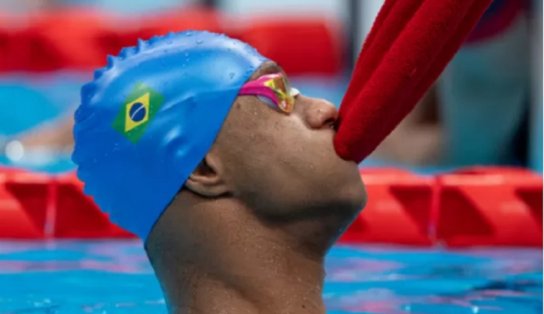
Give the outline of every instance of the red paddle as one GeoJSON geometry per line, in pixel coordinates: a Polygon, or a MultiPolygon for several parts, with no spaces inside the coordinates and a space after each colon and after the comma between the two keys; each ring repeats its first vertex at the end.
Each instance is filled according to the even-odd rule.
{"type": "Polygon", "coordinates": [[[447,65],[493,0],[386,0],[364,45],[355,67],[349,87],[340,107],[338,123],[338,132],[334,138],[335,149],[342,158],[359,162],[369,155],[411,110],[447,65]]]}

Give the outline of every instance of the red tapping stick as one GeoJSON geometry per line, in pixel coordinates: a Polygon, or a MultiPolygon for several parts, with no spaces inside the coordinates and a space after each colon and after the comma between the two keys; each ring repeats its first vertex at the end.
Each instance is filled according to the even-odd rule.
{"type": "Polygon", "coordinates": [[[369,155],[412,109],[443,70],[489,6],[492,0],[386,0],[378,16],[358,58],[348,89],[340,108],[337,133],[334,140],[335,149],[342,158],[359,162],[369,155]]]}

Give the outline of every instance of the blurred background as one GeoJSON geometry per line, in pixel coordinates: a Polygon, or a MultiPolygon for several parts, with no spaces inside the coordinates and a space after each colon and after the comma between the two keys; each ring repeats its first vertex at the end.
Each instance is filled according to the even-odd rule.
{"type": "MultiPolygon", "coordinates": [[[[379,0],[206,0],[0,0],[0,314],[29,313],[67,314],[82,313],[166,313],[164,298],[140,243],[112,223],[82,191],[82,185],[73,174],[74,164],[69,160],[72,147],[72,115],[79,102],[80,86],[92,79],[94,70],[104,66],[108,54],[116,55],[122,47],[136,45],[137,39],[190,29],[219,31],[246,41],[283,66],[296,87],[304,93],[340,104],[360,48],[383,1],[379,0]],[[46,174],[13,169],[4,165],[42,171],[46,174]]],[[[448,67],[414,110],[364,163],[362,173],[370,199],[365,209],[327,256],[327,277],[323,296],[330,314],[379,313],[489,313],[542,313],[542,176],[542,62],[542,0],[496,0],[448,67]],[[512,168],[449,171],[475,165],[519,166],[535,170],[538,174],[512,168]],[[434,176],[418,176],[402,168],[434,176]]]]}
{"type": "MultiPolygon", "coordinates": [[[[339,106],[350,77],[353,63],[383,1],[280,0],[276,1],[224,0],[115,0],[0,0],[0,145],[0,164],[11,165],[52,172],[59,172],[74,169],[69,157],[71,149],[71,116],[78,103],[80,85],[92,78],[93,70],[105,65],[107,54],[117,54],[122,47],[134,45],[138,38],[145,39],[172,31],[199,29],[221,32],[248,42],[265,55],[279,62],[302,92],[314,96],[327,98],[339,106]]],[[[542,172],[542,1],[522,0],[496,0],[450,65],[409,117],[402,123],[363,165],[390,165],[424,170],[447,169],[471,165],[517,165],[542,172]]]]}

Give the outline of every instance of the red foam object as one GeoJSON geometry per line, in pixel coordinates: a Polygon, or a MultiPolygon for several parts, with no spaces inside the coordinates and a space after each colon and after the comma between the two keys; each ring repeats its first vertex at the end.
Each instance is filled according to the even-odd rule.
{"type": "Polygon", "coordinates": [[[402,1],[386,0],[366,41],[359,57],[349,86],[340,108],[338,123],[338,131],[334,141],[336,151],[342,158],[360,162],[372,152],[377,146],[411,110],[449,62],[490,4],[492,0],[406,0],[402,1]]]}
{"type": "Polygon", "coordinates": [[[461,246],[496,245],[513,246],[542,246],[542,203],[543,191],[542,179],[539,175],[522,170],[509,169],[503,170],[497,168],[485,169],[478,169],[466,170],[456,173],[440,176],[438,182],[440,191],[438,204],[439,208],[437,223],[437,237],[447,245],[452,247],[461,246]]]}
{"type": "Polygon", "coordinates": [[[263,55],[275,61],[289,74],[299,74],[310,73],[331,75],[338,74],[342,66],[342,52],[343,42],[341,35],[340,27],[333,22],[321,19],[299,18],[295,19],[283,17],[279,18],[261,18],[248,25],[240,34],[241,39],[254,47],[263,55]]]}
{"type": "Polygon", "coordinates": [[[117,55],[122,48],[133,46],[137,44],[138,39],[147,40],[154,36],[161,35],[165,35],[170,32],[178,32],[188,30],[206,30],[212,32],[223,32],[221,21],[219,14],[214,10],[198,8],[186,8],[181,11],[177,11],[134,18],[125,18],[117,19],[113,29],[108,32],[102,34],[99,40],[104,56],[107,54],[117,55]]]}
{"type": "Polygon", "coordinates": [[[9,18],[8,18],[0,14],[0,56],[3,56],[0,59],[0,71],[11,70],[12,66],[9,61],[10,59],[10,45],[13,40],[13,36],[15,32],[13,28],[10,25],[9,18]]]}
{"type": "Polygon", "coordinates": [[[188,30],[201,30],[213,32],[222,32],[223,30],[220,17],[217,11],[208,9],[198,8],[186,8],[180,11],[157,15],[152,15],[144,18],[140,21],[132,21],[137,25],[136,30],[138,38],[148,39],[154,36],[161,35],[165,35],[170,32],[176,32],[188,30]]]}
{"type": "Polygon", "coordinates": [[[81,182],[77,180],[75,174],[59,176],[53,176],[6,168],[0,168],[0,238],[30,239],[53,238],[134,238],[134,235],[111,223],[106,215],[99,210],[92,200],[83,194],[81,182]]]}
{"type": "Polygon", "coordinates": [[[530,170],[525,168],[513,167],[489,166],[469,166],[471,167],[460,168],[453,172],[455,174],[461,174],[484,175],[499,175],[504,176],[508,178],[516,177],[535,178],[539,178],[540,176],[534,172],[530,170]]]}
{"type": "Polygon", "coordinates": [[[57,205],[54,232],[55,237],[62,238],[134,238],[135,236],[110,222],[108,216],[101,212],[92,199],[85,195],[82,189],[83,185],[74,174],[56,178],[56,192],[54,196],[57,205]]]}
{"type": "MultiPolygon", "coordinates": [[[[505,245],[516,246],[542,246],[543,185],[541,176],[525,169],[490,167],[471,167],[437,177],[421,177],[400,169],[365,169],[360,172],[367,187],[369,201],[364,211],[340,239],[340,243],[387,243],[429,246],[438,240],[451,247],[484,245],[489,246],[505,245]]],[[[34,173],[18,169],[0,167],[0,238],[25,239],[64,238],[131,238],[135,236],[112,224],[90,199],[83,194],[81,183],[74,174],[56,176],[34,173]]]]}
{"type": "Polygon", "coordinates": [[[111,17],[101,12],[90,10],[72,9],[44,13],[33,17],[29,26],[17,33],[10,48],[15,52],[13,55],[17,70],[38,71],[48,71],[69,68],[91,69],[106,64],[105,54],[100,45],[100,41],[107,31],[111,17]]]}
{"type": "Polygon", "coordinates": [[[0,168],[0,238],[9,239],[34,239],[46,237],[45,229],[47,224],[47,220],[51,218],[47,215],[48,211],[48,188],[47,184],[49,177],[45,175],[29,173],[21,170],[5,168],[0,168]]]}
{"type": "Polygon", "coordinates": [[[433,179],[414,175],[408,172],[394,169],[376,169],[372,170],[362,170],[361,174],[368,194],[368,202],[365,208],[340,239],[340,243],[390,243],[414,245],[429,246],[433,243],[430,233],[433,199],[433,179]]]}

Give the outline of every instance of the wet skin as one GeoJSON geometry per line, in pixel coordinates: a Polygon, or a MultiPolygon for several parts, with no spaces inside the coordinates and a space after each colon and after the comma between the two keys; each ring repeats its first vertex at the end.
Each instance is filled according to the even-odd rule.
{"type": "MultiPolygon", "coordinates": [[[[154,227],[146,243],[146,250],[163,289],[170,313],[325,313],[321,294],[325,275],[323,261],[327,251],[364,206],[366,196],[356,163],[342,160],[333,149],[334,124],[338,116],[335,107],[325,100],[308,97],[302,94],[297,96],[293,113],[286,114],[253,96],[238,96],[213,146],[154,227]]],[[[285,73],[274,62],[266,62],[253,75],[251,80],[270,73],[285,73]]]]}

